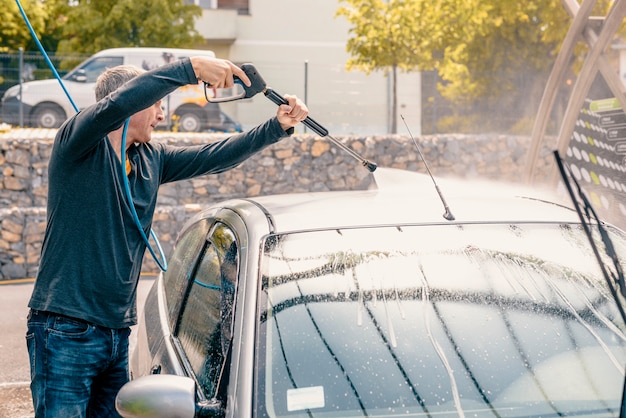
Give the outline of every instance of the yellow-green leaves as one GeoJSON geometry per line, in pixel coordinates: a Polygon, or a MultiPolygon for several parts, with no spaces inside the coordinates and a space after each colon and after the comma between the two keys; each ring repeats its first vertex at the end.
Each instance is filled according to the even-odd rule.
{"type": "MultiPolygon", "coordinates": [[[[31,36],[26,25],[23,20],[16,3],[15,0],[0,0],[0,52],[16,51],[19,47],[26,49],[31,43],[31,36]]],[[[27,16],[33,28],[38,35],[42,32],[45,26],[46,12],[43,4],[37,0],[24,0],[21,2],[23,9],[27,11],[27,16]]]]}
{"type": "MultiPolygon", "coordinates": [[[[539,92],[552,67],[555,58],[572,20],[561,0],[341,0],[337,16],[346,18],[351,26],[347,49],[351,57],[346,67],[367,72],[378,70],[389,71],[394,68],[412,71],[436,70],[443,81],[439,87],[440,94],[460,107],[475,108],[477,101],[486,106],[485,111],[501,114],[503,108],[510,108],[516,116],[525,111],[530,112],[537,106],[527,97],[528,91],[539,92]]],[[[613,0],[597,0],[595,15],[605,16],[613,0]]],[[[577,48],[578,53],[583,53],[585,49],[577,48]]]]}
{"type": "Polygon", "coordinates": [[[184,5],[182,0],[171,1],[167,0],[94,0],[90,1],[81,1],[68,12],[68,22],[63,31],[64,36],[59,45],[58,52],[80,51],[86,53],[92,53],[102,49],[117,47],[139,46],[143,47],[167,45],[169,47],[191,47],[201,39],[194,27],[194,19],[202,12],[199,7],[192,5],[184,5]]]}
{"type": "MultiPolygon", "coordinates": [[[[198,6],[187,4],[181,0],[20,0],[28,18],[47,51],[87,55],[106,48],[126,46],[148,46],[193,47],[203,39],[195,29],[195,18],[201,14],[201,10],[198,6]]],[[[37,50],[27,27],[18,11],[15,0],[0,0],[0,50],[15,51],[20,47],[26,50],[37,50]]]]}

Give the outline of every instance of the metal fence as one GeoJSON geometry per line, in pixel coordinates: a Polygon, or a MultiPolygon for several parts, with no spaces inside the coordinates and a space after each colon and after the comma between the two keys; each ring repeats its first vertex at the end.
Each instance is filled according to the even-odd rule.
{"type": "MultiPolygon", "coordinates": [[[[366,75],[358,71],[347,72],[343,66],[314,60],[307,62],[280,63],[257,60],[255,64],[270,86],[285,94],[295,94],[307,101],[312,116],[333,134],[343,135],[364,134],[374,135],[390,133],[391,101],[390,81],[381,73],[366,75]]],[[[442,82],[435,71],[421,73],[399,74],[397,129],[399,133],[405,133],[402,117],[406,119],[415,134],[433,134],[449,132],[475,132],[479,130],[494,132],[501,126],[514,125],[520,113],[506,114],[506,108],[501,109],[504,113],[490,116],[487,122],[453,111],[450,102],[442,97],[437,90],[437,84],[442,82]],[[453,118],[451,123],[445,123],[449,118],[453,118]],[[465,117],[468,122],[460,123],[465,117]]],[[[54,78],[53,73],[40,51],[26,51],[19,54],[0,54],[0,98],[11,87],[23,82],[54,78]]],[[[247,129],[255,125],[273,112],[271,103],[260,95],[256,99],[221,106],[227,114],[247,129]]],[[[80,54],[62,55],[52,54],[48,57],[61,77],[90,56],[80,54]]],[[[529,91],[528,86],[520,86],[520,90],[529,91]]],[[[476,112],[477,107],[473,106],[470,113],[476,112]]]]}
{"type": "MultiPolygon", "coordinates": [[[[307,67],[306,62],[289,64],[259,61],[254,63],[263,75],[268,84],[282,94],[295,94],[307,101],[312,115],[333,134],[385,134],[389,132],[390,82],[383,73],[368,75],[357,71],[348,73],[342,65],[315,62],[307,67]]],[[[22,82],[54,78],[54,74],[40,52],[24,52],[20,54],[0,54],[0,95],[4,95],[7,89],[22,82]]],[[[241,101],[231,104],[224,104],[222,108],[228,116],[237,121],[246,129],[256,125],[274,113],[275,106],[259,94],[254,100],[241,101]]],[[[400,92],[405,94],[399,98],[405,116],[410,121],[415,132],[420,132],[420,120],[421,114],[420,73],[414,73],[400,76],[400,92]]],[[[50,55],[50,60],[61,76],[89,57],[78,55],[50,55]]],[[[27,104],[33,106],[37,102],[27,104]]],[[[16,123],[6,120],[2,122],[16,123]]]]}
{"type": "MultiPolygon", "coordinates": [[[[18,54],[0,54],[0,96],[2,96],[7,89],[20,83],[20,78],[23,82],[53,78],[52,70],[48,66],[43,55],[37,51],[25,51],[18,54]]],[[[74,55],[50,55],[49,58],[61,76],[66,73],[74,66],[90,56],[88,55],[72,54],[74,55]]]]}

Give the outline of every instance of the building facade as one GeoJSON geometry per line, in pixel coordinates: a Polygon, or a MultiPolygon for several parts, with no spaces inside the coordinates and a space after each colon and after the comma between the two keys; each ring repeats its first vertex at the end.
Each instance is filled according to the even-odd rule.
{"type": "MultiPolygon", "coordinates": [[[[346,50],[350,27],[345,18],[334,16],[341,3],[336,0],[187,0],[203,7],[203,13],[196,23],[196,27],[206,41],[206,48],[214,51],[218,57],[226,58],[238,63],[253,63],[268,85],[281,94],[294,94],[306,100],[311,117],[328,129],[331,135],[376,135],[390,133],[392,96],[390,79],[381,71],[368,75],[359,71],[347,71],[344,66],[350,57],[346,50]]],[[[403,128],[402,116],[410,127],[411,132],[417,135],[421,134],[421,82],[419,73],[399,73],[397,125],[401,133],[403,128]]],[[[225,110],[242,124],[244,130],[266,119],[275,105],[260,94],[251,99],[223,105],[225,110]]],[[[302,127],[300,133],[307,129],[302,127]]]]}

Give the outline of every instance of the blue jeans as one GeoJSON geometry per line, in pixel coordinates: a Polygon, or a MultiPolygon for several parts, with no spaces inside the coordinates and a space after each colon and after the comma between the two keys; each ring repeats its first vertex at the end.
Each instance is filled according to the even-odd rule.
{"type": "Polygon", "coordinates": [[[36,417],[99,417],[120,417],[115,408],[115,397],[120,388],[129,380],[128,361],[128,339],[131,329],[111,329],[89,324],[83,321],[51,313],[31,310],[28,318],[26,340],[30,360],[31,380],[31,390],[36,417]]]}

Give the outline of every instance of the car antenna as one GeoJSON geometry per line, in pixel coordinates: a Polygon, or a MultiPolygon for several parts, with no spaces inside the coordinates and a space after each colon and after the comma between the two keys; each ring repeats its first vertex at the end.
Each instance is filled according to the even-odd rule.
{"type": "Polygon", "coordinates": [[[430,170],[426,160],[417,142],[413,136],[405,119],[401,113],[400,117],[401,117],[414,144],[422,160],[439,196],[441,200],[445,210],[443,217],[447,220],[451,221],[456,220],[454,216],[451,212],[435,179],[430,170]]]}

